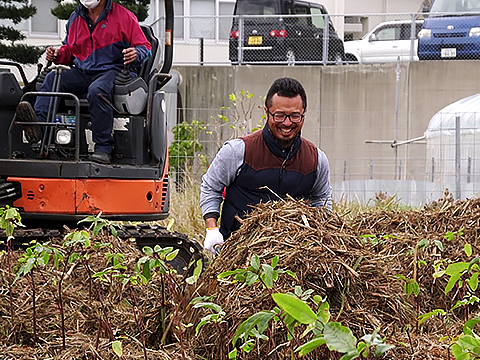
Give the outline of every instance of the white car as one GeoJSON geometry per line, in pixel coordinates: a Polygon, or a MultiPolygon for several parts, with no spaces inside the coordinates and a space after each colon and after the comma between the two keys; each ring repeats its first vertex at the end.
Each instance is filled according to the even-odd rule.
{"type": "Polygon", "coordinates": [[[395,62],[399,56],[401,61],[418,60],[417,52],[418,42],[418,33],[421,29],[423,24],[423,20],[416,20],[416,30],[414,42],[412,50],[412,41],[410,36],[412,24],[412,20],[400,20],[396,21],[381,22],[359,40],[348,41],[344,42],[345,54],[346,63],[388,62],[395,62]],[[413,49],[413,57],[410,55],[413,49]]]}

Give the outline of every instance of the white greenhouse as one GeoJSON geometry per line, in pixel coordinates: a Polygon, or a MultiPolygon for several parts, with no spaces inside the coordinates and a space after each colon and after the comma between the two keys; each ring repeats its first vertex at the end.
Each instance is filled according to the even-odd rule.
{"type": "Polygon", "coordinates": [[[438,112],[432,117],[425,133],[427,145],[426,152],[426,171],[427,177],[426,181],[435,183],[436,187],[449,188],[455,198],[470,198],[476,196],[480,193],[480,93],[457,101],[447,106],[438,112]]]}
{"type": "Polygon", "coordinates": [[[432,117],[423,137],[405,141],[401,145],[421,141],[426,143],[425,154],[425,178],[394,180],[378,179],[346,180],[332,184],[334,200],[358,201],[362,203],[367,203],[375,199],[380,192],[396,197],[401,203],[412,206],[420,206],[438,199],[444,195],[444,190],[448,189],[454,199],[462,199],[478,197],[480,193],[480,93],[457,101],[443,108],[432,117]]]}

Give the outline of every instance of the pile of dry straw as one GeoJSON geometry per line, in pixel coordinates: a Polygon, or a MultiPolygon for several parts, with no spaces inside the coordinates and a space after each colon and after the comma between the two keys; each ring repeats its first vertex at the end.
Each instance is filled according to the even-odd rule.
{"type": "MultiPolygon", "coordinates": [[[[390,344],[397,345],[385,358],[396,359],[448,359],[448,342],[439,343],[439,336],[447,335],[441,318],[432,318],[417,328],[417,316],[439,308],[449,310],[459,298],[455,290],[445,296],[444,289],[448,279],[433,277],[435,263],[440,260],[470,261],[463,251],[465,242],[472,244],[474,257],[479,251],[480,199],[454,202],[449,198],[421,210],[411,211],[373,210],[360,213],[354,217],[311,207],[305,202],[291,200],[258,205],[243,222],[242,227],[227,242],[195,286],[188,286],[186,291],[173,297],[169,288],[158,279],[148,286],[135,287],[135,297],[123,286],[102,284],[101,293],[106,309],[100,303],[96,285],[90,288],[85,263],[68,270],[68,277],[64,279],[65,328],[67,332],[67,347],[62,349],[59,312],[54,297],[56,272],[36,276],[38,341],[36,348],[32,348],[32,292],[30,278],[22,278],[13,286],[15,321],[10,320],[10,302],[8,294],[7,253],[0,254],[0,359],[29,359],[36,358],[67,359],[115,359],[107,330],[107,317],[115,336],[124,335],[123,359],[143,359],[144,355],[135,318],[135,298],[142,313],[145,329],[148,359],[222,359],[227,351],[225,347],[239,325],[254,312],[273,308],[272,300],[260,283],[250,286],[217,279],[217,275],[225,271],[248,267],[252,254],[258,255],[262,263],[269,263],[274,256],[279,256],[278,268],[294,271],[296,278],[282,275],[273,287],[276,292],[292,291],[297,284],[304,290],[313,289],[315,294],[326,297],[331,307],[332,321],[338,321],[351,329],[357,338],[378,329],[390,344]],[[210,310],[193,308],[187,305],[192,298],[201,295],[214,295],[213,301],[221,306],[226,313],[226,322],[220,328],[206,324],[198,336],[194,335],[195,326],[210,310]],[[405,295],[404,282],[397,275],[416,280],[422,290],[417,298],[405,295]],[[162,333],[162,294],[167,295],[163,303],[169,315],[166,320],[169,330],[167,336],[162,333]],[[449,241],[444,237],[447,232],[457,232],[461,229],[463,233],[449,241]],[[180,321],[194,326],[184,328],[181,340],[178,331],[180,321]],[[416,245],[425,238],[429,245],[420,249],[416,245]],[[183,310],[172,322],[175,309],[183,310]]],[[[273,359],[290,358],[295,345],[287,341],[284,329],[278,326],[269,330],[270,342],[260,340],[250,355],[242,355],[242,359],[273,359]]],[[[132,241],[108,238],[113,247],[100,249],[90,254],[89,266],[93,272],[106,267],[105,253],[120,252],[126,256],[125,264],[130,270],[141,255],[132,241]]],[[[446,329],[449,335],[458,335],[461,331],[463,311],[450,316],[446,329]]],[[[310,359],[336,359],[324,348],[310,355],[310,359]]],[[[476,309],[470,308],[470,318],[476,309]]]]}
{"type": "MultiPolygon", "coordinates": [[[[288,201],[258,205],[242,225],[241,229],[227,241],[221,253],[208,269],[199,288],[199,294],[215,294],[214,301],[222,306],[227,314],[226,330],[219,334],[216,328],[205,329],[194,343],[194,351],[209,359],[215,358],[220,352],[221,337],[232,336],[240,323],[257,311],[272,308],[272,301],[260,284],[248,287],[243,284],[217,280],[216,276],[224,271],[248,267],[252,254],[258,255],[263,263],[268,263],[276,255],[280,257],[278,267],[294,271],[296,280],[284,275],[275,285],[275,292],[292,291],[295,285],[300,285],[303,290],[312,289],[319,295],[326,296],[331,307],[332,321],[339,321],[350,328],[358,338],[378,328],[388,343],[397,345],[386,358],[395,359],[448,359],[448,341],[440,344],[439,337],[446,334],[440,318],[433,318],[418,327],[416,317],[438,308],[448,310],[459,300],[454,291],[445,296],[444,289],[448,279],[433,277],[435,263],[439,260],[468,261],[463,249],[465,243],[470,243],[477,255],[480,247],[478,232],[480,228],[480,199],[454,202],[449,197],[420,210],[414,211],[398,211],[376,210],[360,213],[352,219],[318,208],[313,208],[301,201],[288,201]],[[397,275],[416,280],[421,289],[418,297],[406,295],[403,282],[397,275]],[[447,240],[444,236],[449,232],[458,232],[461,228],[464,233],[447,240]],[[423,248],[416,245],[425,238],[429,245],[423,248]]],[[[260,341],[256,348],[244,359],[273,358],[290,358],[293,345],[284,338],[285,329],[273,329],[269,335],[274,344],[260,341]]],[[[448,329],[450,335],[458,335],[464,320],[452,316],[448,329]]],[[[309,358],[327,359],[326,351],[318,351],[309,358]]],[[[207,311],[201,311],[192,318],[203,316],[207,311]]]]}

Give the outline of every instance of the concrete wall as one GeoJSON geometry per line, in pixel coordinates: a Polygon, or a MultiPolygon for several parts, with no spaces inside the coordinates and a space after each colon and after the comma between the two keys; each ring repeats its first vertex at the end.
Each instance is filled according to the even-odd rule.
{"type": "MultiPolygon", "coordinates": [[[[445,106],[464,97],[480,92],[480,67],[478,61],[402,62],[397,86],[397,64],[367,64],[363,65],[286,67],[278,66],[259,66],[175,67],[183,76],[183,81],[179,88],[183,102],[185,121],[193,118],[207,123],[220,112],[220,107],[230,105],[228,97],[230,93],[244,89],[254,94],[258,106],[263,105],[260,96],[264,96],[274,79],[285,76],[296,78],[304,84],[308,99],[308,111],[302,134],[325,151],[330,161],[332,183],[365,179],[397,179],[426,181],[425,163],[426,149],[425,143],[419,142],[392,149],[391,144],[394,140],[401,141],[423,136],[431,117],[445,106]]],[[[221,141],[217,141],[209,150],[212,157],[221,141]]],[[[256,109],[254,119],[260,119],[262,115],[261,109],[256,109]]],[[[224,131],[223,138],[233,135],[224,131]]]]}

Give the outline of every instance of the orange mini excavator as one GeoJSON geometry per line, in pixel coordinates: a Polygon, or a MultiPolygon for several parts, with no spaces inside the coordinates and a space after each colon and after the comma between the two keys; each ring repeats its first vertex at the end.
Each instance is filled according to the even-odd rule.
{"type": "MultiPolygon", "coordinates": [[[[141,67],[138,78],[128,79],[128,72],[123,72],[121,81],[116,82],[114,100],[110,106],[114,107],[114,133],[115,147],[110,164],[99,164],[89,160],[89,155],[93,149],[91,138],[91,124],[87,100],[74,94],[57,92],[43,93],[36,91],[45,75],[45,69],[32,81],[28,82],[21,64],[0,60],[0,207],[7,205],[18,208],[27,229],[15,234],[26,239],[52,236],[65,224],[75,223],[89,215],[101,213],[104,218],[115,220],[141,222],[137,225],[123,226],[118,233],[119,237],[136,238],[139,244],[158,244],[163,247],[172,246],[179,250],[175,266],[180,269],[202,256],[202,245],[182,234],[169,232],[165,228],[144,223],[167,218],[169,214],[169,190],[166,110],[165,95],[161,88],[168,82],[172,60],[173,0],[165,0],[165,43],[161,44],[149,26],[141,26],[152,47],[152,57],[141,67]],[[15,117],[15,110],[20,101],[34,101],[35,97],[49,95],[54,104],[50,108],[59,110],[49,114],[47,122],[31,123],[20,122],[15,117]],[[29,143],[25,136],[25,128],[34,124],[42,126],[43,138],[37,143],[29,143]],[[22,78],[22,87],[14,73],[15,67],[22,78]]],[[[61,65],[48,66],[59,78],[65,68],[61,65]]]]}

